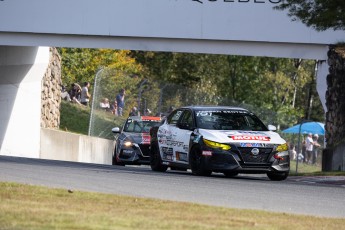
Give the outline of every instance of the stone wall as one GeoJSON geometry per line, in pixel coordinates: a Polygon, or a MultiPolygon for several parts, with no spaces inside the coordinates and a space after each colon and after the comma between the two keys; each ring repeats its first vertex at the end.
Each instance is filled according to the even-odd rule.
{"type": "Polygon", "coordinates": [[[41,97],[42,101],[41,114],[41,128],[59,128],[60,122],[60,109],[59,111],[61,100],[61,84],[62,86],[61,78],[61,58],[57,52],[56,48],[50,48],[50,58],[49,65],[45,74],[42,80],[42,85],[41,89],[42,89],[41,97]]]}
{"type": "Polygon", "coordinates": [[[324,171],[333,170],[344,170],[344,164],[334,159],[343,159],[343,155],[345,155],[345,85],[345,48],[331,46],[328,54],[329,74],[327,77],[327,81],[326,104],[327,108],[326,119],[326,126],[325,124],[326,133],[325,137],[327,142],[327,148],[324,152],[324,161],[329,163],[324,163],[323,168],[324,171]]]}

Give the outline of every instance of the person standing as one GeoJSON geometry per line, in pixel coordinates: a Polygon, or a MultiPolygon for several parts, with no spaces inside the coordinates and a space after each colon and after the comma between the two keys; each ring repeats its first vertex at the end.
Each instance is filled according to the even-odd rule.
{"type": "Polygon", "coordinates": [[[306,139],[306,163],[312,163],[313,151],[313,144],[312,133],[309,133],[306,139]]]}
{"type": "Polygon", "coordinates": [[[318,152],[321,145],[318,142],[318,138],[319,138],[318,134],[314,134],[313,137],[313,151],[312,164],[316,164],[318,155],[318,152]]]}
{"type": "Polygon", "coordinates": [[[90,87],[90,83],[88,82],[84,82],[84,85],[81,91],[81,104],[86,105],[84,106],[88,106],[89,102],[89,99],[91,96],[88,91],[89,87],[90,87]]]}
{"type": "Polygon", "coordinates": [[[121,89],[119,92],[119,93],[116,97],[117,106],[118,110],[118,116],[123,116],[123,111],[125,104],[125,89],[121,89]]]}

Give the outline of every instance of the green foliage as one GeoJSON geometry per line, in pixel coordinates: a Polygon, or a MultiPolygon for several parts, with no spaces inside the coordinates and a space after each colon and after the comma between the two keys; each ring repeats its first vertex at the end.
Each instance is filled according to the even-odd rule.
{"type": "MultiPolygon", "coordinates": [[[[128,73],[133,74],[140,73],[142,67],[136,63],[134,59],[128,56],[128,51],[120,51],[108,49],[92,49],[70,48],[58,48],[59,52],[62,57],[62,78],[63,84],[67,85],[71,85],[73,83],[80,83],[89,81],[92,85],[96,74],[100,69],[105,68],[110,68],[115,69],[119,71],[128,73]]],[[[110,85],[111,85],[111,81],[109,80],[110,85]]]]}
{"type": "Polygon", "coordinates": [[[315,61],[286,59],[280,58],[233,56],[221,55],[132,51],[124,51],[85,49],[71,49],[61,48],[63,64],[63,84],[87,81],[96,84],[95,90],[91,89],[96,109],[102,98],[107,98],[113,101],[121,88],[126,89],[124,116],[128,115],[131,108],[135,106],[139,107],[142,114],[147,107],[153,114],[166,112],[170,106],[177,107],[187,105],[228,105],[245,107],[254,112],[267,123],[273,124],[283,128],[293,125],[303,118],[324,122],[323,109],[316,91],[315,74],[315,61]],[[97,70],[102,66],[103,70],[94,80],[97,70]],[[309,112],[308,105],[312,106],[309,112]]]}
{"type": "Polygon", "coordinates": [[[283,10],[288,9],[289,11],[288,15],[294,20],[301,20],[305,24],[314,28],[320,31],[329,29],[340,30],[345,30],[345,1],[341,0],[307,0],[285,0],[275,9],[283,10]]]}

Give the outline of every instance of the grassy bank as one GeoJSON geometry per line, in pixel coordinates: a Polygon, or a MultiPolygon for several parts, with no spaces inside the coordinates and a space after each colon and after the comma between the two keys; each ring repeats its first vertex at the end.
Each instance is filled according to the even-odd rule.
{"type": "Polygon", "coordinates": [[[186,203],[112,195],[83,192],[60,189],[50,189],[42,187],[0,182],[0,229],[81,229],[85,230],[92,229],[218,229],[317,229],[342,229],[345,224],[345,219],[322,218],[298,215],[273,213],[260,211],[231,209],[186,203]]]}
{"type": "MultiPolygon", "coordinates": [[[[64,101],[62,101],[60,111],[61,114],[60,119],[60,129],[65,131],[82,134],[84,135],[88,135],[89,124],[91,111],[90,107],[88,107],[64,101]]],[[[102,137],[108,139],[113,139],[113,136],[110,130],[114,127],[121,127],[126,119],[123,117],[116,117],[112,114],[110,112],[106,112],[102,110],[95,110],[93,116],[94,120],[92,132],[92,136],[102,137]]]]}

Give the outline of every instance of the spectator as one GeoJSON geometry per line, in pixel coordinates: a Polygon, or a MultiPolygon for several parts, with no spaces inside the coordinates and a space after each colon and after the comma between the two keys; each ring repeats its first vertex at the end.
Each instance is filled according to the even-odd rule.
{"type": "Polygon", "coordinates": [[[312,162],[313,148],[313,144],[312,133],[309,133],[306,139],[306,160],[305,158],[306,163],[311,164],[312,162]]]}
{"type": "Polygon", "coordinates": [[[150,116],[151,114],[151,110],[149,109],[145,109],[144,114],[144,116],[150,116]]]}
{"type": "Polygon", "coordinates": [[[297,153],[295,149],[295,145],[292,143],[290,143],[289,146],[289,151],[288,149],[289,153],[290,159],[295,160],[296,160],[297,156],[297,153]]]}
{"type": "Polygon", "coordinates": [[[298,155],[298,160],[299,162],[303,162],[304,161],[304,157],[302,153],[300,152],[298,155]]]}
{"type": "Polygon", "coordinates": [[[118,92],[120,93],[116,96],[116,100],[118,109],[118,116],[123,116],[123,111],[125,104],[125,89],[122,89],[118,92]]]}
{"type": "Polygon", "coordinates": [[[176,109],[172,106],[170,106],[168,110],[164,115],[164,117],[170,116],[169,115],[170,113],[176,109]]]}
{"type": "Polygon", "coordinates": [[[167,112],[167,116],[168,115],[173,111],[176,109],[172,106],[170,106],[167,112]]]}
{"type": "Polygon", "coordinates": [[[75,103],[80,104],[81,88],[79,84],[75,83],[74,82],[71,86],[71,91],[70,89],[69,93],[71,100],[71,102],[75,103]]]}
{"type": "Polygon", "coordinates": [[[84,85],[81,91],[81,104],[84,104],[82,105],[88,106],[89,100],[89,99],[91,96],[88,91],[89,87],[90,87],[90,83],[88,82],[84,82],[84,85]]]}
{"type": "Polygon", "coordinates": [[[100,108],[106,111],[111,111],[110,106],[109,99],[107,98],[103,98],[101,102],[100,103],[100,108]]]}
{"type": "Polygon", "coordinates": [[[110,105],[110,109],[113,115],[114,114],[116,116],[118,116],[118,108],[116,100],[114,100],[114,102],[110,105]]]}
{"type": "Polygon", "coordinates": [[[304,162],[306,163],[307,156],[306,155],[306,138],[303,134],[302,148],[301,146],[302,151],[301,149],[301,153],[303,156],[304,162]]]}
{"type": "Polygon", "coordinates": [[[313,139],[313,149],[312,160],[312,164],[315,164],[317,162],[318,152],[321,145],[318,142],[318,138],[319,138],[318,134],[314,134],[313,139]]]}
{"type": "Polygon", "coordinates": [[[136,107],[133,107],[130,113],[129,112],[129,116],[140,116],[140,112],[138,111],[136,107]]]}
{"type": "Polygon", "coordinates": [[[62,85],[61,96],[62,99],[67,101],[71,102],[71,99],[69,94],[66,89],[66,87],[62,85]]]}

